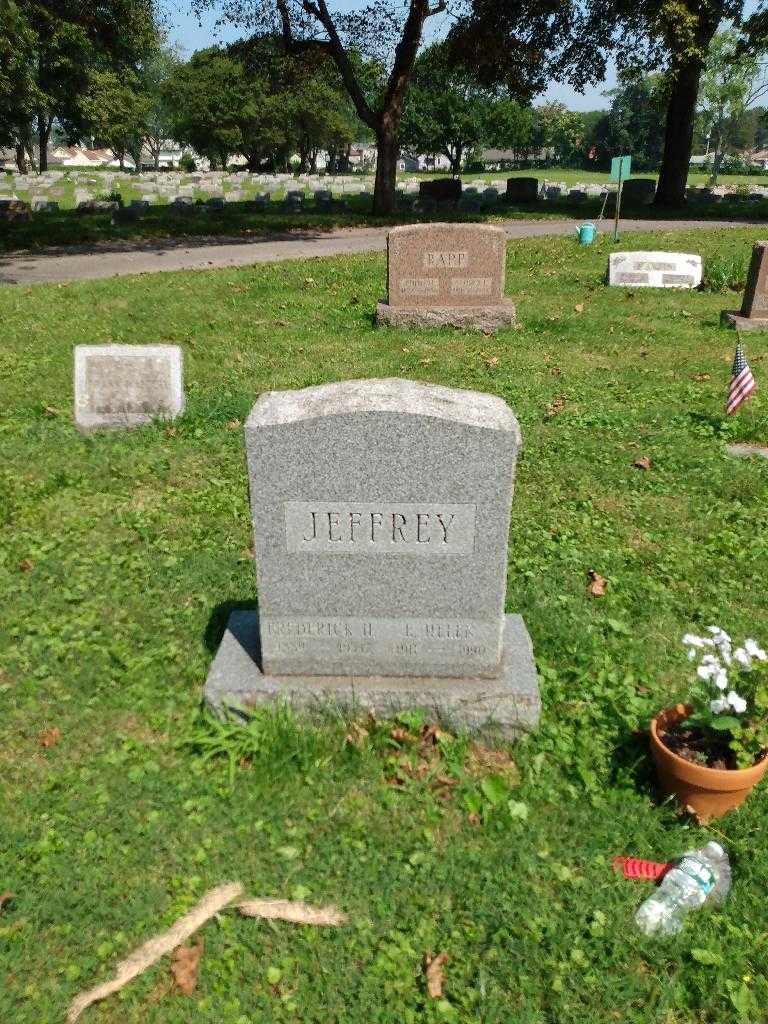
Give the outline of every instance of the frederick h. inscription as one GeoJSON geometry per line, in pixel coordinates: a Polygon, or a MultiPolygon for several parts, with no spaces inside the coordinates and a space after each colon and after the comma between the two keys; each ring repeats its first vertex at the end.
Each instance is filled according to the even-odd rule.
{"type": "Polygon", "coordinates": [[[286,548],[289,553],[367,555],[393,554],[425,556],[467,555],[474,551],[476,508],[474,504],[313,501],[289,501],[284,504],[285,515],[286,548]]]}

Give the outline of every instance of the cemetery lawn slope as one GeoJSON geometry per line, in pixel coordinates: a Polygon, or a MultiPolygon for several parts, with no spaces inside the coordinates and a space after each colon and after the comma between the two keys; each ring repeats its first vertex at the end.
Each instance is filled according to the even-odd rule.
{"type": "MultiPolygon", "coordinates": [[[[604,237],[588,249],[559,237],[510,244],[506,291],[517,304],[521,326],[492,335],[373,328],[372,311],[385,290],[382,254],[0,290],[0,774],[0,889],[13,895],[0,909],[0,1020],[21,1024],[61,1021],[74,994],[111,976],[115,963],[223,880],[240,879],[249,894],[335,903],[351,915],[347,928],[315,929],[241,919],[228,911],[206,926],[198,986],[192,997],[176,993],[165,961],[84,1015],[84,1024],[328,1024],[508,1024],[715,1024],[761,1020],[768,998],[766,976],[768,787],[711,830],[680,817],[654,790],[643,731],[654,711],[684,695],[689,668],[678,638],[717,622],[736,636],[768,641],[768,460],[727,458],[726,443],[768,441],[768,333],[744,338],[759,390],[734,418],[723,415],[735,334],[718,326],[720,309],[739,307],[741,293],[608,288],[602,283],[611,243],[604,237]],[[258,393],[347,378],[394,376],[492,392],[510,402],[524,434],[510,534],[507,610],[524,614],[538,657],[544,710],[540,730],[506,755],[445,737],[435,749],[420,744],[416,718],[392,725],[336,719],[309,728],[284,714],[259,717],[247,733],[218,731],[198,714],[201,686],[230,608],[254,606],[255,591],[241,426],[258,393]],[[184,347],[187,411],[179,421],[126,433],[78,435],[72,421],[72,346],[104,342],[173,342],[184,347]],[[623,853],[665,861],[707,838],[724,841],[734,864],[734,889],[722,911],[696,914],[677,938],[653,941],[636,933],[631,916],[650,888],[615,875],[610,860],[623,853]],[[442,998],[427,996],[423,965],[426,952],[448,954],[442,998]],[[590,569],[608,581],[603,598],[587,594],[590,569]]],[[[708,282],[743,287],[754,231],[632,235],[631,247],[701,253],[708,282]]]]}

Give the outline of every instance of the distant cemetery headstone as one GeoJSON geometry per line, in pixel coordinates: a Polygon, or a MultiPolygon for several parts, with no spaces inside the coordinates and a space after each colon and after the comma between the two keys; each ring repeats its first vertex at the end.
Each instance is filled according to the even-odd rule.
{"type": "Polygon", "coordinates": [[[21,200],[13,198],[2,198],[0,201],[0,220],[8,222],[25,222],[30,220],[31,216],[31,209],[29,205],[21,200]]]}
{"type": "Polygon", "coordinates": [[[434,717],[477,728],[494,722],[511,734],[537,723],[539,698],[529,636],[520,615],[504,615],[508,529],[516,460],[521,441],[517,420],[502,398],[402,380],[359,380],[262,395],[252,409],[245,430],[258,585],[259,612],[233,612],[204,688],[211,707],[244,707],[283,698],[301,707],[329,701],[385,714],[407,707],[425,707],[434,717]]]}
{"type": "Polygon", "coordinates": [[[655,251],[613,252],[609,257],[608,285],[642,287],[675,288],[696,288],[702,281],[702,261],[700,256],[693,254],[655,251]]]}
{"type": "Polygon", "coordinates": [[[526,202],[534,202],[538,200],[539,194],[539,186],[538,179],[529,177],[525,178],[521,178],[509,177],[506,183],[506,200],[513,203],[526,202]]]}
{"type": "Polygon", "coordinates": [[[656,183],[655,179],[649,178],[631,178],[624,181],[622,185],[622,201],[637,204],[647,204],[653,201],[656,189],[656,183]]]}
{"type": "Polygon", "coordinates": [[[384,324],[428,326],[448,325],[493,330],[515,322],[515,307],[504,295],[506,238],[502,229],[490,225],[437,223],[396,227],[389,232],[387,241],[388,261],[388,299],[377,306],[377,323],[384,324]]]}
{"type": "Polygon", "coordinates": [[[721,311],[721,322],[738,330],[768,330],[768,241],[757,241],[753,246],[746,286],[740,311],[721,311]]]}
{"type": "Polygon", "coordinates": [[[107,344],[103,345],[80,345],[75,348],[74,371],[75,419],[77,426],[84,430],[133,427],[148,423],[155,418],[173,419],[184,410],[181,348],[174,345],[139,345],[107,344]]]}
{"type": "Polygon", "coordinates": [[[422,200],[431,200],[438,204],[456,205],[462,197],[462,181],[457,178],[443,178],[419,182],[419,195],[422,200]]]}

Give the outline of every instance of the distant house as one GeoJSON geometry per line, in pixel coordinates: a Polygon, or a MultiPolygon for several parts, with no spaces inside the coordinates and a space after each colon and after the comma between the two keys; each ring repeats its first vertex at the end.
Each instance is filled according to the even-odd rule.
{"type": "Polygon", "coordinates": [[[482,150],[481,161],[487,170],[501,170],[518,166],[523,163],[536,162],[550,162],[554,156],[554,150],[550,147],[533,150],[524,150],[490,148],[482,150]]]}
{"type": "Polygon", "coordinates": [[[401,153],[398,163],[398,169],[402,171],[412,171],[416,172],[433,171],[449,171],[451,168],[450,161],[442,154],[415,154],[401,153]]]}

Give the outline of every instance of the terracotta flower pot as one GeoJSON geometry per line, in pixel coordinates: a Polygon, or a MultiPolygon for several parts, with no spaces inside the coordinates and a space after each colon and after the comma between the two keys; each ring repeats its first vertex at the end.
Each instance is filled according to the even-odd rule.
{"type": "Polygon", "coordinates": [[[747,769],[721,770],[698,765],[676,754],[662,742],[659,733],[687,716],[691,710],[687,705],[679,704],[661,712],[651,722],[650,729],[651,751],[655,763],[660,784],[665,791],[676,796],[684,807],[694,813],[702,821],[720,817],[743,802],[751,790],[762,778],[768,769],[768,756],[747,769]]]}

